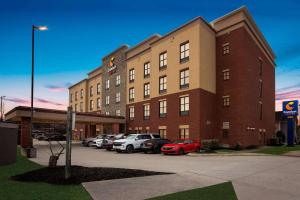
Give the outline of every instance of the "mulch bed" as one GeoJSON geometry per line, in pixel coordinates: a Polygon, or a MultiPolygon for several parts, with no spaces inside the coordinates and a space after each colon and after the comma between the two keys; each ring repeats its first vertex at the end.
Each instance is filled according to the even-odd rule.
{"type": "Polygon", "coordinates": [[[12,180],[26,182],[44,182],[52,184],[63,185],[81,184],[83,182],[99,181],[106,180],[126,178],[139,177],[145,176],[158,175],[168,174],[170,173],[156,172],[130,169],[116,168],[99,168],[93,167],[93,168],[78,166],[71,166],[71,177],[65,181],[64,177],[65,171],[65,166],[58,166],[54,168],[47,168],[49,167],[39,169],[22,174],[11,177],[12,180]]]}

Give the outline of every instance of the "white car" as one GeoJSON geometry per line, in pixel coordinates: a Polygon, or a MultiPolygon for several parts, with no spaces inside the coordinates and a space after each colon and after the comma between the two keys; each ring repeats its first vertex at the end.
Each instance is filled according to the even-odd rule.
{"type": "Polygon", "coordinates": [[[104,135],[106,136],[99,137],[93,140],[92,145],[93,147],[102,148],[103,142],[104,139],[114,137],[114,135],[104,135]]]}
{"type": "Polygon", "coordinates": [[[161,137],[157,134],[150,134],[147,133],[143,134],[131,134],[124,139],[115,140],[113,144],[113,149],[117,151],[117,152],[121,152],[124,151],[128,153],[132,153],[133,151],[138,150],[141,148],[141,145],[144,141],[155,138],[159,138],[161,137]]]}

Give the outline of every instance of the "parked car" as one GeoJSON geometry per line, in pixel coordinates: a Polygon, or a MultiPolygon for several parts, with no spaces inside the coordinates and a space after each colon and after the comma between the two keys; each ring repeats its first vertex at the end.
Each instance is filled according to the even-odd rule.
{"type": "Polygon", "coordinates": [[[109,151],[112,150],[113,150],[113,142],[116,140],[122,139],[126,138],[127,134],[125,134],[121,133],[123,134],[118,134],[114,136],[115,137],[109,139],[107,138],[103,140],[102,144],[102,148],[103,148],[109,151]]]}
{"type": "Polygon", "coordinates": [[[104,135],[99,135],[95,137],[92,137],[86,138],[82,140],[82,145],[86,146],[91,147],[93,143],[93,140],[102,138],[103,136],[104,135]]]}
{"type": "Polygon", "coordinates": [[[159,138],[161,137],[157,134],[150,134],[146,133],[144,134],[132,134],[130,135],[124,139],[115,140],[113,144],[113,150],[114,148],[117,152],[121,152],[124,151],[128,153],[132,153],[134,151],[140,150],[141,148],[141,144],[145,141],[150,139],[159,138]]]}
{"type": "Polygon", "coordinates": [[[54,141],[66,141],[66,136],[60,133],[56,133],[54,134],[49,134],[47,140],[54,141]]]}
{"type": "Polygon", "coordinates": [[[201,144],[199,140],[185,139],[178,139],[180,140],[176,140],[172,143],[166,144],[165,143],[161,149],[161,152],[166,155],[167,154],[172,154],[181,155],[186,154],[192,152],[199,152],[201,147],[201,144]]]}
{"type": "Polygon", "coordinates": [[[167,139],[155,138],[154,139],[146,140],[146,141],[142,143],[141,147],[141,151],[143,151],[145,153],[151,152],[156,153],[161,153],[161,147],[165,144],[171,143],[171,141],[167,139]]]}
{"type": "Polygon", "coordinates": [[[111,139],[115,136],[113,135],[104,135],[103,137],[95,139],[94,141],[93,139],[92,146],[93,146],[97,148],[103,148],[103,141],[106,139],[111,139]]]}

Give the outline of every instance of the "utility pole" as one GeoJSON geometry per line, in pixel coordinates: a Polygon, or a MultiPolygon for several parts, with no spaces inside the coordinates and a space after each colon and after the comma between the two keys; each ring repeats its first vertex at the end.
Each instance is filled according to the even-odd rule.
{"type": "Polygon", "coordinates": [[[72,107],[70,105],[67,110],[67,126],[66,143],[66,156],[65,173],[65,179],[69,179],[71,176],[71,155],[72,137],[72,131],[74,130],[75,124],[75,112],[72,111],[72,107]]]}
{"type": "Polygon", "coordinates": [[[0,102],[0,121],[3,121],[4,119],[4,100],[5,96],[1,96],[0,99],[1,99],[0,102]]]}

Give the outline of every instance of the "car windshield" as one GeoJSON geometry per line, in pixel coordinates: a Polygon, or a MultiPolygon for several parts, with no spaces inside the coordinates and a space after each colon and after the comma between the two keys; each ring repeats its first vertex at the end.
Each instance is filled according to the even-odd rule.
{"type": "Polygon", "coordinates": [[[153,138],[160,138],[160,135],[155,135],[154,133],[153,138]]]}
{"type": "Polygon", "coordinates": [[[125,138],[130,140],[131,139],[135,139],[136,135],[130,135],[125,138]]]}
{"type": "Polygon", "coordinates": [[[176,140],[172,143],[176,144],[180,144],[184,143],[184,140],[176,140]]]}

